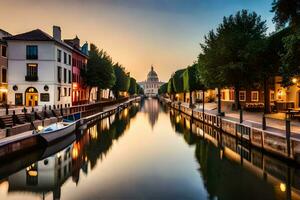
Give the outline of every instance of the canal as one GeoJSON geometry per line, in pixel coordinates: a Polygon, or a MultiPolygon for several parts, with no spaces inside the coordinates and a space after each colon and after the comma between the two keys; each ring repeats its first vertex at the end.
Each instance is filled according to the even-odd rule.
{"type": "Polygon", "coordinates": [[[0,199],[28,200],[27,199],[170,199],[210,199],[214,200],[255,199],[300,199],[300,174],[299,167],[293,164],[264,153],[210,127],[181,114],[162,105],[156,99],[149,99],[135,104],[119,113],[102,120],[84,130],[80,130],[63,141],[44,149],[38,149],[0,164],[0,199]]]}

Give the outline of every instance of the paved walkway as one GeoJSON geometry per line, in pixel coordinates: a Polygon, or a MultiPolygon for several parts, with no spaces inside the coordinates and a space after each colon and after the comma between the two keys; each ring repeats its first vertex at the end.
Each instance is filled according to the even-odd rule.
{"type": "MultiPolygon", "coordinates": [[[[280,129],[285,131],[285,114],[283,113],[277,113],[273,114],[270,114],[266,115],[266,121],[267,127],[272,128],[280,129]]],[[[261,112],[250,112],[244,111],[243,114],[243,118],[244,120],[249,122],[250,123],[262,123],[262,119],[263,113],[261,112]]],[[[234,120],[235,120],[239,121],[239,117],[240,117],[239,111],[233,111],[229,110],[222,107],[222,111],[225,111],[225,115],[226,117],[230,117],[234,120]]],[[[291,130],[292,132],[300,134],[300,122],[297,120],[292,120],[291,123],[291,130]]],[[[204,107],[206,111],[217,112],[217,104],[215,103],[205,103],[204,107]]],[[[197,104],[195,108],[201,111],[202,109],[202,104],[197,104]]]]}

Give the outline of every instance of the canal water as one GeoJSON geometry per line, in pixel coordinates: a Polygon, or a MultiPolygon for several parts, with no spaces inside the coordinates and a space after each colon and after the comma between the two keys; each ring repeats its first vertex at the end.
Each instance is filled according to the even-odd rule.
{"type": "Polygon", "coordinates": [[[188,116],[181,114],[162,105],[156,99],[148,99],[136,104],[120,113],[100,121],[84,130],[80,131],[61,142],[45,149],[35,150],[15,159],[0,164],[0,199],[26,200],[31,199],[65,199],[69,200],[84,199],[206,199],[212,200],[259,199],[265,200],[272,199],[300,199],[300,172],[298,167],[249,147],[233,138],[199,122],[190,120],[188,116]]]}

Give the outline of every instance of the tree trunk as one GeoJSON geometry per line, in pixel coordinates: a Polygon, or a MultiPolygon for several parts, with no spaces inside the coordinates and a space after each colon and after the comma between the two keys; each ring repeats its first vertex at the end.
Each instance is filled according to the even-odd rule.
{"type": "Polygon", "coordinates": [[[269,82],[268,78],[265,78],[263,83],[264,91],[264,113],[267,114],[271,112],[270,103],[270,94],[269,96],[270,92],[269,84],[268,80],[269,82]]]}
{"type": "Polygon", "coordinates": [[[97,93],[97,102],[100,102],[101,100],[101,90],[98,86],[97,93]]]}
{"type": "Polygon", "coordinates": [[[218,114],[221,114],[221,90],[218,86],[217,91],[218,95],[217,93],[218,101],[218,109],[217,107],[218,111],[218,114]]]}
{"type": "Polygon", "coordinates": [[[184,102],[186,102],[186,92],[184,92],[184,102]]]}
{"type": "Polygon", "coordinates": [[[235,104],[234,108],[235,110],[239,110],[241,108],[239,98],[239,94],[240,88],[239,87],[235,87],[234,90],[234,106],[235,104]]]}
{"type": "Polygon", "coordinates": [[[110,101],[110,98],[111,90],[109,89],[108,98],[110,101]]]}
{"type": "Polygon", "coordinates": [[[190,91],[189,95],[190,93],[190,103],[189,104],[191,109],[193,105],[192,96],[192,91],[190,91]]]}

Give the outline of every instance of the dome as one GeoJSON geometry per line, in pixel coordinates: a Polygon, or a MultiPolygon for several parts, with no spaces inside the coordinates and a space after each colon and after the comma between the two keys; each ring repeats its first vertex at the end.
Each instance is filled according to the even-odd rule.
{"type": "Polygon", "coordinates": [[[151,70],[148,74],[147,77],[147,81],[150,82],[158,82],[159,80],[157,74],[154,70],[153,66],[151,66],[151,70]]]}

